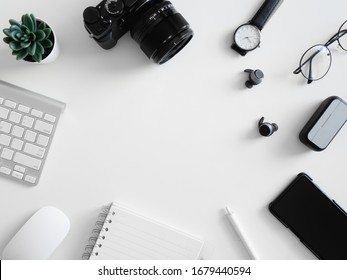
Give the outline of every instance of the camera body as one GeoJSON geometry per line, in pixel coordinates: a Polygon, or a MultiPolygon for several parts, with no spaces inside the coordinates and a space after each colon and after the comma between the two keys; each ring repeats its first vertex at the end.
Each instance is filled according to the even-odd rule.
{"type": "Polygon", "coordinates": [[[118,39],[122,37],[129,29],[126,23],[130,9],[139,0],[104,0],[95,7],[87,7],[84,11],[83,15],[85,27],[90,35],[101,47],[105,49],[109,49],[113,47],[117,44],[118,39]]]}
{"type": "Polygon", "coordinates": [[[140,46],[144,53],[156,63],[161,64],[169,60],[185,46],[193,36],[193,32],[188,23],[181,14],[176,11],[171,2],[163,0],[104,0],[95,7],[88,7],[83,11],[84,25],[90,35],[103,49],[109,49],[115,46],[118,40],[126,33],[130,31],[132,37],[140,46]]]}

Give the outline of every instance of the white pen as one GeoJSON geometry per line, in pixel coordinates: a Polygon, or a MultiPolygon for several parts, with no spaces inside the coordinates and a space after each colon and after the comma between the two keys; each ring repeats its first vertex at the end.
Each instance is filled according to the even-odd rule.
{"type": "Polygon", "coordinates": [[[234,213],[227,207],[226,208],[226,215],[228,218],[236,234],[247,251],[251,259],[256,260],[257,258],[255,254],[253,249],[250,244],[246,238],[234,213]]]}

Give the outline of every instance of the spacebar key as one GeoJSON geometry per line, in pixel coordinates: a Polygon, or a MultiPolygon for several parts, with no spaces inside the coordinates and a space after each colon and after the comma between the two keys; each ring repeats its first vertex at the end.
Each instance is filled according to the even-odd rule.
{"type": "Polygon", "coordinates": [[[17,152],[14,157],[13,160],[15,162],[34,169],[39,170],[41,165],[41,160],[39,160],[35,158],[31,157],[21,153],[17,152]]]}

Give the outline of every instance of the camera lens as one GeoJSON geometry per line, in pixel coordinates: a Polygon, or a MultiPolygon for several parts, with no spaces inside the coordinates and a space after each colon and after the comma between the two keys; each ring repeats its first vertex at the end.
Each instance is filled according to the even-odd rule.
{"type": "Polygon", "coordinates": [[[165,63],[178,53],[190,41],[193,36],[193,32],[188,22],[184,19],[182,15],[176,11],[170,1],[142,1],[141,5],[134,13],[134,24],[131,29],[131,37],[138,43],[145,54],[156,63],[161,64],[165,63]]]}

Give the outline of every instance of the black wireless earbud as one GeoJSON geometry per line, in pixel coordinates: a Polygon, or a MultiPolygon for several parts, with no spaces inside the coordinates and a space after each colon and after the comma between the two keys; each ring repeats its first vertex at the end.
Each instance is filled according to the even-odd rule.
{"type": "Polygon", "coordinates": [[[249,73],[249,80],[246,81],[245,84],[247,88],[251,88],[255,85],[257,85],[261,83],[264,77],[264,75],[262,71],[258,69],[254,70],[250,69],[246,69],[243,71],[249,73]]]}
{"type": "Polygon", "coordinates": [[[272,135],[274,132],[278,130],[278,125],[274,123],[272,123],[264,122],[264,117],[262,117],[259,121],[258,125],[259,133],[263,136],[267,137],[272,135]]]}

